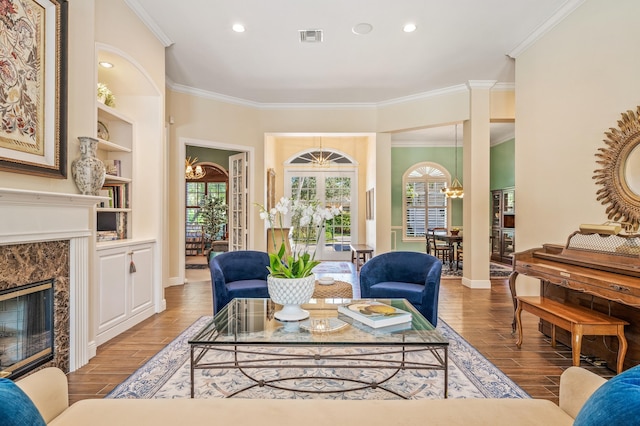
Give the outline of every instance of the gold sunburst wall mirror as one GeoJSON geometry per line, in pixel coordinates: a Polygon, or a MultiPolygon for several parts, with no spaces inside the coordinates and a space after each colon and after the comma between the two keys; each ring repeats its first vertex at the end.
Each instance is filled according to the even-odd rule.
{"type": "Polygon", "coordinates": [[[624,224],[627,232],[637,232],[640,221],[640,105],[635,111],[630,110],[622,114],[622,118],[618,122],[618,128],[611,128],[606,133],[605,148],[599,148],[596,154],[597,162],[602,168],[594,171],[593,179],[602,187],[597,191],[597,200],[607,206],[606,211],[607,215],[610,220],[624,224]]]}

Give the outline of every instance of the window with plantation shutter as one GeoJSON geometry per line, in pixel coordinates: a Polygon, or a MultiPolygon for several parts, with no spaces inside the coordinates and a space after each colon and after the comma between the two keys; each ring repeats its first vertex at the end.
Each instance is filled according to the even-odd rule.
{"type": "Polygon", "coordinates": [[[414,166],[406,172],[403,177],[404,198],[403,209],[403,240],[408,241],[416,240],[423,241],[428,228],[441,227],[448,228],[449,218],[449,207],[447,198],[441,191],[449,179],[448,173],[440,166],[434,163],[421,163],[414,166]]]}

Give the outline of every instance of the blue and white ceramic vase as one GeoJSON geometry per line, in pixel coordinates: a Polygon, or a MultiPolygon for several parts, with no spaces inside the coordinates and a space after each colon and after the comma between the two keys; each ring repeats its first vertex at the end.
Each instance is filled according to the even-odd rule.
{"type": "Polygon", "coordinates": [[[97,195],[104,183],[105,179],[106,169],[104,164],[96,155],[98,140],[90,137],[79,137],[81,157],[73,161],[71,167],[72,176],[78,188],[83,195],[97,195]]]}

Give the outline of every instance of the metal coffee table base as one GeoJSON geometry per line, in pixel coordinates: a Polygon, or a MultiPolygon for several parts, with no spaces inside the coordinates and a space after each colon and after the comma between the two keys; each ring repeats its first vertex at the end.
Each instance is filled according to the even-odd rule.
{"type": "Polygon", "coordinates": [[[387,386],[388,382],[400,372],[404,370],[436,370],[443,371],[444,391],[443,397],[447,399],[448,389],[448,346],[403,347],[405,346],[367,347],[366,353],[352,353],[344,346],[271,346],[218,345],[217,344],[191,344],[191,397],[194,397],[195,380],[194,373],[196,369],[236,369],[252,382],[246,386],[226,396],[231,397],[257,387],[267,387],[275,389],[307,393],[338,393],[356,391],[366,389],[380,389],[407,400],[411,395],[403,394],[387,386]],[[349,383],[348,387],[336,389],[299,389],[294,382],[301,379],[308,379],[322,381],[337,381],[349,383]],[[309,374],[292,375],[292,377],[262,378],[255,375],[258,370],[290,368],[293,373],[297,370],[312,369],[309,374]],[[368,381],[340,375],[341,371],[347,371],[355,368],[379,371],[375,381],[368,381]],[[202,360],[209,351],[228,353],[227,359],[217,362],[206,362],[202,360]],[[418,361],[411,356],[428,352],[433,355],[433,362],[418,361]],[[333,370],[332,374],[325,376],[317,375],[318,369],[333,370]],[[293,353],[290,349],[301,352],[299,349],[306,349],[305,353],[293,353]],[[284,353],[283,348],[289,349],[289,353],[284,353]],[[379,373],[383,369],[385,374],[379,373]]]}

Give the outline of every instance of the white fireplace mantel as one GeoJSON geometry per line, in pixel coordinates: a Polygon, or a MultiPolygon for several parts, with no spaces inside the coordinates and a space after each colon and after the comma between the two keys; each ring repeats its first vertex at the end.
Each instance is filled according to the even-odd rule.
{"type": "Polygon", "coordinates": [[[35,242],[66,240],[70,241],[69,265],[70,277],[70,346],[69,351],[70,371],[74,371],[87,363],[90,357],[89,344],[89,261],[90,239],[94,233],[93,228],[96,204],[105,198],[83,195],[0,188],[0,245],[19,244],[35,242]]]}

